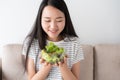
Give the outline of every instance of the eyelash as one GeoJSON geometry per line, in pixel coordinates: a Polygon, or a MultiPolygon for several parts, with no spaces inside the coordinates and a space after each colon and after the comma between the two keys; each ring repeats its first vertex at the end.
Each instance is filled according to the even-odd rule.
{"type": "MultiPolygon", "coordinates": [[[[46,19],[45,22],[50,22],[50,20],[47,21],[46,19]]],[[[55,22],[62,22],[62,20],[58,21],[55,22]]]]}
{"type": "Polygon", "coordinates": [[[47,22],[51,22],[49,21],[44,21],[47,22]]]}
{"type": "Polygon", "coordinates": [[[62,22],[62,20],[58,21],[56,22],[62,22]]]}

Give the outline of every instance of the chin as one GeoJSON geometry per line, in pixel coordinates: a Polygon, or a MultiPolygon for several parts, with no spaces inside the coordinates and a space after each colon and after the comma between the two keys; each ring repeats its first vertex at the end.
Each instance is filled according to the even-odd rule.
{"type": "Polygon", "coordinates": [[[50,38],[57,38],[59,36],[57,35],[50,35],[50,38]]]}
{"type": "Polygon", "coordinates": [[[48,38],[53,39],[57,39],[58,36],[51,36],[48,38]]]}

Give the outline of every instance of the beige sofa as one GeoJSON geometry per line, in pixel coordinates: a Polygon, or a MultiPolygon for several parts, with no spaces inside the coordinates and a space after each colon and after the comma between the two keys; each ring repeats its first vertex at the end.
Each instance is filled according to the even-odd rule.
{"type": "MultiPolygon", "coordinates": [[[[120,80],[120,45],[116,44],[99,44],[97,45],[93,45],[95,46],[89,45],[83,45],[83,48],[85,59],[81,61],[81,69],[80,80],[120,80]]],[[[24,67],[23,62],[24,64],[24,59],[22,55],[21,54],[22,47],[21,44],[8,44],[10,45],[6,45],[3,47],[2,62],[2,69],[3,79],[1,80],[26,80],[26,73],[22,73],[24,72],[24,67]]]]}
{"type": "Polygon", "coordinates": [[[0,79],[2,80],[2,61],[0,57],[0,79]]]}

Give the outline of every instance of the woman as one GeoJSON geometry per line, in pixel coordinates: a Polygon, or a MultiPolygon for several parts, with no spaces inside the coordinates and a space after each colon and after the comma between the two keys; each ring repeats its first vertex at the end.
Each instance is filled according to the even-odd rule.
{"type": "Polygon", "coordinates": [[[23,48],[23,54],[26,55],[26,64],[25,66],[27,71],[28,79],[29,80],[79,80],[80,78],[80,60],[84,59],[82,49],[80,46],[79,39],[75,32],[68,10],[68,9],[64,1],[62,0],[43,0],[40,6],[36,20],[33,28],[29,35],[26,37],[23,48]],[[41,52],[42,49],[44,49],[48,42],[52,42],[58,46],[63,47],[66,51],[66,53],[68,57],[64,57],[64,61],[53,64],[51,64],[47,62],[41,57],[39,59],[39,56],[41,52]]]}

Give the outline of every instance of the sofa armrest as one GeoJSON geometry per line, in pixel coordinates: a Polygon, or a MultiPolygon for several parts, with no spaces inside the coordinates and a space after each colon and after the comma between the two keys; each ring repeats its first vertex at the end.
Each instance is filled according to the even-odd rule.
{"type": "Polygon", "coordinates": [[[2,79],[2,59],[0,57],[0,79],[2,79]]]}
{"type": "Polygon", "coordinates": [[[6,80],[26,80],[26,76],[24,72],[24,62],[23,64],[24,60],[23,62],[22,49],[22,45],[18,44],[8,44],[4,46],[3,47],[3,53],[5,54],[2,54],[2,69],[3,75],[5,79],[6,80]]]}

